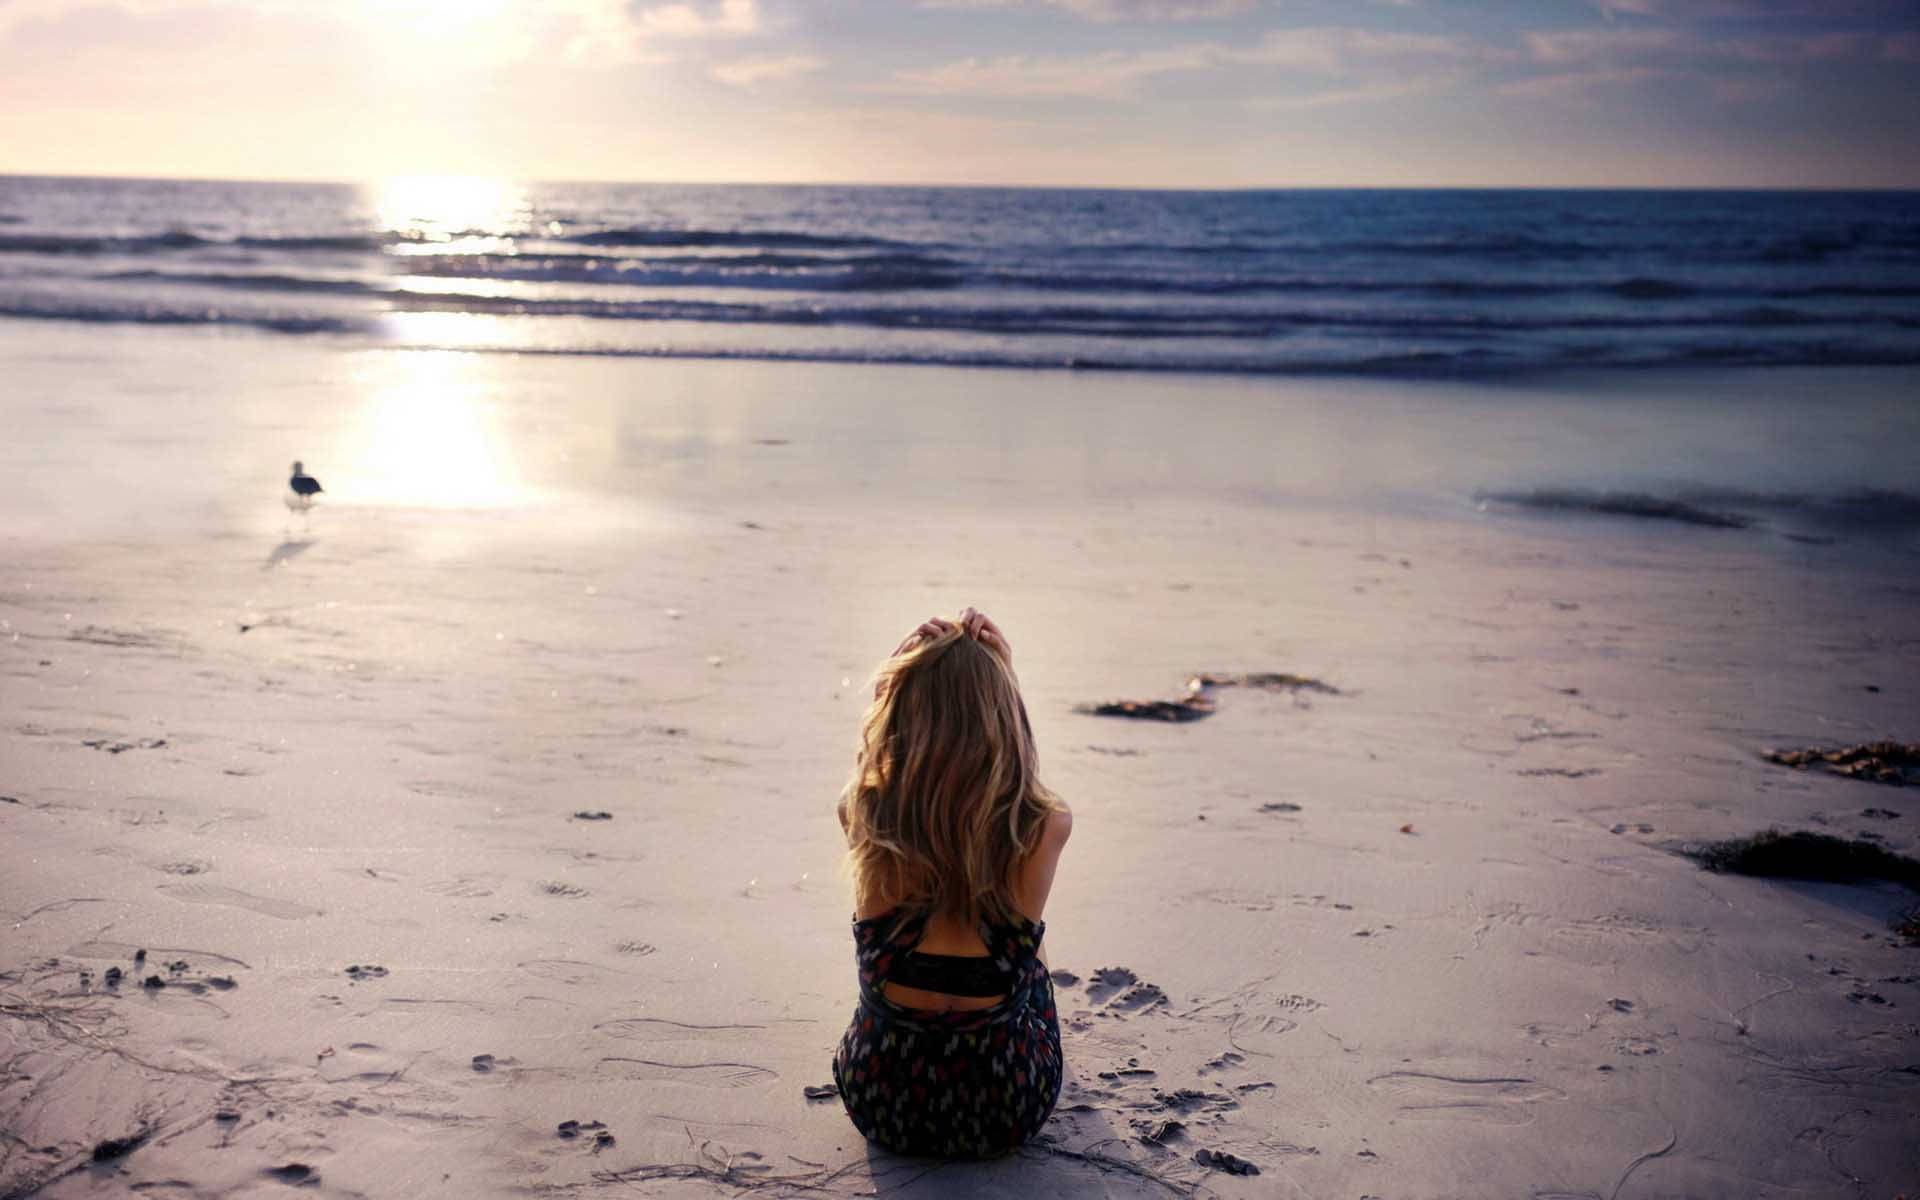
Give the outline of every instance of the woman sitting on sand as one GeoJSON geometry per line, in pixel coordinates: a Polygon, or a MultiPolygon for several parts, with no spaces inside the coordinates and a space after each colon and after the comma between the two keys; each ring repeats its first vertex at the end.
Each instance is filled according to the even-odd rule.
{"type": "Polygon", "coordinates": [[[838,809],[850,846],[860,1001],[833,1061],[834,1077],[848,1115],[863,1135],[895,1153],[972,1158],[1011,1151],[1040,1129],[1058,1099],[1063,1061],[1052,984],[1041,951],[1043,911],[1071,824],[1070,812],[1037,780],[1035,747],[1004,637],[991,620],[969,608],[957,622],[933,618],[908,636],[879,670],[874,703],[865,717],[856,767],[838,809]]]}

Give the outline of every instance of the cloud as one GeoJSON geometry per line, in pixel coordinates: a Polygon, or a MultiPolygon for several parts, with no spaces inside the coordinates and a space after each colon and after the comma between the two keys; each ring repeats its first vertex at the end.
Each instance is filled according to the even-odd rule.
{"type": "Polygon", "coordinates": [[[1624,57],[1667,56],[1690,53],[1699,47],[1696,39],[1682,31],[1663,28],[1630,28],[1626,29],[1583,29],[1527,33],[1522,40],[1536,62],[1551,64],[1587,63],[1624,57]]]}
{"type": "MultiPolygon", "coordinates": [[[[890,89],[924,94],[1005,97],[1071,97],[1117,99],[1130,95],[1143,80],[1174,73],[1235,69],[1284,69],[1316,75],[1322,92],[1330,80],[1345,84],[1351,100],[1406,80],[1417,66],[1423,89],[1438,85],[1434,62],[1456,66],[1514,58],[1514,52],[1456,36],[1386,33],[1357,29],[1316,27],[1269,32],[1248,45],[1192,42],[1150,51],[1114,51],[1076,57],[1013,55],[987,59],[971,58],[920,70],[895,72],[890,89]]],[[[1297,98],[1272,104],[1300,102],[1297,98]]]]}
{"type": "Polygon", "coordinates": [[[1687,29],[1645,27],[1571,30],[1527,33],[1522,40],[1534,62],[1551,66],[1624,66],[1661,64],[1689,68],[1765,65],[1799,65],[1883,61],[1905,62],[1920,61],[1920,34],[1906,33],[1887,35],[1848,31],[1758,34],[1713,38],[1687,29]]]}
{"type": "Polygon", "coordinates": [[[928,95],[963,95],[1005,97],[1060,97],[1117,98],[1126,95],[1139,80],[1157,75],[1203,69],[1221,61],[1222,51],[1218,47],[1191,45],[1144,52],[1111,52],[1079,57],[1014,55],[990,59],[970,58],[921,70],[895,72],[889,89],[928,95]]]}
{"type": "Polygon", "coordinates": [[[749,87],[762,82],[782,80],[819,71],[827,65],[823,59],[807,55],[790,55],[782,57],[744,60],[716,65],[711,72],[715,79],[734,86],[749,87]]]}
{"type": "Polygon", "coordinates": [[[1258,0],[921,0],[921,8],[1009,8],[1032,2],[1063,10],[1084,19],[1106,23],[1135,22],[1175,22],[1225,19],[1252,11],[1258,0]]]}
{"type": "Polygon", "coordinates": [[[1091,20],[1112,22],[1127,21],[1184,21],[1228,18],[1249,11],[1254,7],[1254,0],[1047,0],[1052,4],[1091,20]]]}
{"type": "Polygon", "coordinates": [[[1393,101],[1416,95],[1438,91],[1457,84],[1461,78],[1457,73],[1413,77],[1348,87],[1340,87],[1291,95],[1261,97],[1249,102],[1249,107],[1265,111],[1294,111],[1393,101]]]}
{"type": "Polygon", "coordinates": [[[1664,70],[1644,66],[1583,70],[1536,76],[1509,81],[1495,89],[1502,95],[1544,99],[1573,97],[1599,90],[1629,87],[1671,74],[1664,70]]]}
{"type": "Polygon", "coordinates": [[[667,58],[646,48],[636,29],[627,0],[546,0],[522,44],[527,60],[551,53],[570,65],[590,68],[662,63],[667,58]]]}
{"type": "Polygon", "coordinates": [[[1590,0],[1591,6],[1610,21],[1621,15],[1632,17],[1660,17],[1683,21],[1734,20],[1824,20],[1883,17],[1900,18],[1912,17],[1914,0],[1590,0]]]}
{"type": "Polygon", "coordinates": [[[673,37],[696,37],[750,34],[759,31],[760,23],[756,0],[718,0],[718,3],[676,3],[654,6],[634,6],[633,21],[643,34],[673,37]]]}
{"type": "Polygon", "coordinates": [[[1391,61],[1490,61],[1510,56],[1508,52],[1485,42],[1449,35],[1388,33],[1362,29],[1329,27],[1313,27],[1269,32],[1251,47],[1232,51],[1231,58],[1241,62],[1339,72],[1391,61]]]}

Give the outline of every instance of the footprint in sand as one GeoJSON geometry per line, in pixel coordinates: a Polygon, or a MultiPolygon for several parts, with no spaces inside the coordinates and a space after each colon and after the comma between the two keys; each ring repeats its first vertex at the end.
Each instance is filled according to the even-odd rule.
{"type": "Polygon", "coordinates": [[[1203,1075],[1214,1072],[1241,1069],[1247,1058],[1243,1054],[1232,1051],[1226,1051],[1200,1066],[1198,1073],[1203,1075]]]}
{"type": "Polygon", "coordinates": [[[1534,1120],[1533,1103],[1567,1098],[1564,1091],[1521,1077],[1458,1077],[1417,1072],[1392,1072],[1368,1079],[1367,1083],[1397,1101],[1400,1114],[1412,1119],[1459,1120],[1488,1124],[1513,1126],[1529,1124],[1534,1120]]]}
{"type": "Polygon", "coordinates": [[[1098,1003],[1130,986],[1138,984],[1138,978],[1130,969],[1122,968],[1101,968],[1094,973],[1088,988],[1088,997],[1091,1002],[1098,1003]]]}
{"type": "Polygon", "coordinates": [[[1239,1063],[1248,1055],[1272,1056],[1281,1052],[1281,1038],[1298,1028],[1300,1016],[1324,1007],[1319,1001],[1300,994],[1275,994],[1253,989],[1246,989],[1216,1000],[1205,1002],[1183,1015],[1204,1015],[1225,1016],[1227,1042],[1233,1049],[1220,1059],[1239,1063]]]}
{"type": "Polygon", "coordinates": [[[1167,1001],[1166,993],[1156,985],[1143,982],[1129,969],[1122,967],[1107,967],[1095,971],[1088,987],[1088,998],[1091,1003],[1104,1006],[1108,1013],[1130,1013],[1165,1005],[1167,1001]]]}
{"type": "Polygon", "coordinates": [[[162,884],[157,890],[179,900],[189,903],[219,905],[240,908],[275,918],[289,920],[321,915],[323,910],[287,901],[258,896],[223,886],[204,883],[162,884]]]}

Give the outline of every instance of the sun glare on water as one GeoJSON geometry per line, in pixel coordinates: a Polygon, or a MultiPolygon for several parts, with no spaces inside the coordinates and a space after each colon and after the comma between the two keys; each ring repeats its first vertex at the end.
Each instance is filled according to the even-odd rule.
{"type": "Polygon", "coordinates": [[[425,175],[390,178],[370,188],[370,199],[381,230],[397,234],[411,242],[423,242],[441,250],[448,241],[471,238],[494,238],[519,232],[526,223],[527,197],[522,186],[504,179],[483,176],[425,175]]]}
{"type": "Polygon", "coordinates": [[[365,379],[367,400],[358,423],[358,445],[352,453],[361,498],[374,503],[435,508],[495,508],[519,504],[527,497],[512,460],[512,446],[497,410],[489,365],[482,356],[449,352],[421,352],[379,356],[365,379]]]}

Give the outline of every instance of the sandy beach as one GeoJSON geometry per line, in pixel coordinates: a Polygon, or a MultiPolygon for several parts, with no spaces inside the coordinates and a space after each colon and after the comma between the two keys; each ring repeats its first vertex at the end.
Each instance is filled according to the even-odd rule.
{"type": "Polygon", "coordinates": [[[1681,848],[1775,829],[1816,831],[1920,855],[1913,791],[1765,762],[1766,749],[1920,739],[1920,601],[1912,514],[1847,500],[1907,488],[1920,433],[1913,369],[1765,370],[1471,383],[542,357],[340,347],[230,332],[15,323],[0,352],[0,784],[0,1196],[533,1195],[1484,1197],[1891,1197],[1920,1188],[1920,951],[1892,928],[1920,897],[1900,884],[1794,882],[1704,871],[1681,848]],[[1047,913],[1069,1079],[1046,1136],[1006,1161],[945,1165],[872,1153],[822,1086],[855,992],[834,809],[874,665],[914,622],[973,604],[1011,637],[1048,783],[1074,806],[1077,827],[1047,913]],[[1088,702],[1181,699],[1194,673],[1293,672],[1334,691],[1218,687],[1212,716],[1182,725],[1087,716],[1088,702]],[[1765,513],[1746,527],[1484,500],[1486,493],[1675,496],[1706,511],[1733,490],[1765,513]],[[281,506],[288,462],[300,458],[328,489],[310,515],[281,506]],[[1245,1177],[1195,1160],[1206,1149],[1256,1165],[1245,1177]]]}

